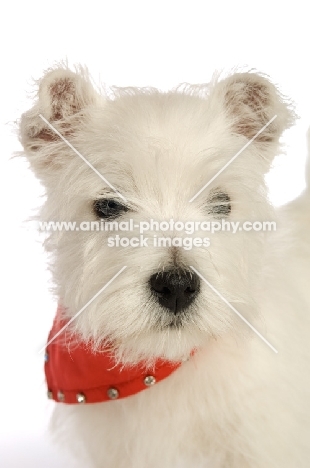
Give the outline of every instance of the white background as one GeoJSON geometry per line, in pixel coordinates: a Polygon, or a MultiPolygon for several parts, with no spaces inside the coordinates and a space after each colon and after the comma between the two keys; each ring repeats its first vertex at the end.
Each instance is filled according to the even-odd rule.
{"type": "Polygon", "coordinates": [[[309,99],[310,69],[308,63],[309,26],[307,3],[303,1],[285,2],[216,1],[216,6],[207,1],[89,1],[81,3],[68,1],[41,2],[30,0],[23,2],[12,1],[2,6],[1,19],[2,66],[0,91],[1,145],[0,176],[1,204],[1,310],[0,343],[1,374],[0,401],[0,468],[79,468],[76,463],[68,459],[50,444],[45,434],[46,424],[52,403],[46,402],[42,358],[37,352],[43,345],[54,314],[56,304],[48,291],[50,279],[45,267],[45,259],[38,235],[27,227],[26,220],[40,203],[41,187],[21,159],[10,159],[13,153],[21,149],[16,136],[14,122],[30,105],[28,98],[32,90],[32,78],[39,78],[44,70],[58,60],[68,58],[70,64],[79,62],[87,65],[96,81],[100,80],[110,85],[155,86],[167,89],[181,82],[208,82],[215,69],[229,69],[237,65],[252,67],[267,74],[294,100],[300,118],[295,127],[284,136],[288,155],[278,160],[268,179],[271,200],[278,206],[298,195],[304,186],[304,166],[306,151],[305,133],[310,122],[309,99]]]}

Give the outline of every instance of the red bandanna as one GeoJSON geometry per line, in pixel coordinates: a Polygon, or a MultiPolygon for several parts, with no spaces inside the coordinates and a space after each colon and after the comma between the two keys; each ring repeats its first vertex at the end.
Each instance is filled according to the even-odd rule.
{"type": "MultiPolygon", "coordinates": [[[[45,362],[45,372],[48,390],[48,397],[56,401],[70,404],[83,403],[98,403],[131,396],[153,385],[166,378],[180,366],[182,362],[173,362],[157,359],[151,369],[147,369],[143,362],[133,366],[126,366],[116,363],[107,350],[94,353],[85,344],[77,342],[72,335],[68,336],[68,331],[65,331],[46,347],[45,362]]],[[[58,312],[48,338],[48,342],[56,335],[67,322],[60,319],[58,312]]]]}

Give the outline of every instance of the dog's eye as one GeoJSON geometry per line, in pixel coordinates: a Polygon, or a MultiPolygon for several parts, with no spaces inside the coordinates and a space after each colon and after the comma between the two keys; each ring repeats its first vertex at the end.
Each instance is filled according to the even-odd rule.
{"type": "Polygon", "coordinates": [[[94,201],[93,206],[94,211],[97,216],[104,219],[114,219],[120,216],[129,209],[124,205],[118,201],[111,199],[98,199],[94,201]]]}
{"type": "Polygon", "coordinates": [[[210,194],[208,201],[208,214],[211,214],[216,217],[226,217],[230,214],[231,210],[231,200],[229,196],[226,192],[221,192],[223,191],[216,190],[210,194]]]}

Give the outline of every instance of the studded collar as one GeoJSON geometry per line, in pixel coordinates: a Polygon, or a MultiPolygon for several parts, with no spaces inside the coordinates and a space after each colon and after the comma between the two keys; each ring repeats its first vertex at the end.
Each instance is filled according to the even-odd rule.
{"type": "MultiPolygon", "coordinates": [[[[143,362],[133,366],[127,367],[116,362],[106,349],[95,354],[89,347],[77,341],[73,335],[68,335],[68,331],[65,331],[46,346],[45,361],[45,373],[48,390],[48,398],[67,404],[96,403],[114,400],[128,397],[148,388],[164,379],[174,372],[182,363],[157,359],[151,369],[147,368],[143,362]]],[[[48,342],[66,325],[66,321],[61,319],[61,309],[59,308],[51,330],[48,337],[48,342]]]]}

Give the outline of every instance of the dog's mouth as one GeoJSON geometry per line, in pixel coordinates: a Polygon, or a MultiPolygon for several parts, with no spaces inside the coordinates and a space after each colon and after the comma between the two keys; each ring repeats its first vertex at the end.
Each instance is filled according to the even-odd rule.
{"type": "Polygon", "coordinates": [[[184,320],[180,317],[178,316],[168,324],[167,328],[171,329],[175,329],[176,330],[184,328],[184,320]]]}
{"type": "Polygon", "coordinates": [[[178,314],[173,315],[173,317],[169,312],[168,314],[164,312],[158,320],[157,325],[161,332],[168,329],[173,330],[181,330],[185,328],[189,321],[189,314],[185,312],[178,314]]]}

